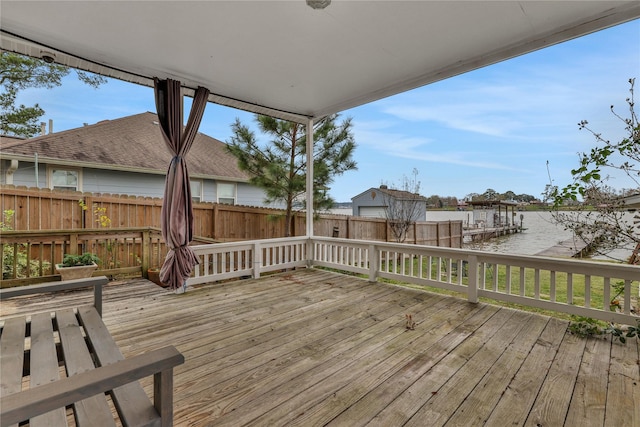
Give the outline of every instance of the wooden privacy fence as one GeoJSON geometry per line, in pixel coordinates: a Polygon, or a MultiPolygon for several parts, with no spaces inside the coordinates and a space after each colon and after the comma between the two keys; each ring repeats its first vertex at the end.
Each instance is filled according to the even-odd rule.
{"type": "MultiPolygon", "coordinates": [[[[3,231],[0,237],[0,265],[2,273],[1,287],[6,287],[48,281],[57,280],[59,276],[54,265],[62,262],[64,254],[80,254],[88,251],[99,257],[98,270],[93,274],[110,276],[123,275],[146,275],[149,268],[156,268],[161,266],[168,251],[158,228],[123,228],[121,229],[101,229],[42,231],[3,231]]],[[[193,244],[216,243],[210,239],[196,239],[193,244]]]]}
{"type": "MultiPolygon", "coordinates": [[[[331,237],[388,242],[395,242],[388,220],[380,218],[370,218],[341,215],[320,215],[319,219],[314,221],[314,235],[321,237],[331,237]]],[[[462,221],[425,221],[412,223],[408,231],[404,243],[432,246],[438,246],[462,248],[463,226],[462,221]]]]}
{"type": "MultiPolygon", "coordinates": [[[[102,209],[110,221],[109,228],[161,227],[161,198],[156,198],[61,191],[1,185],[0,209],[2,213],[13,211],[13,216],[3,228],[13,230],[69,230],[102,228],[97,211],[102,209]],[[79,200],[83,200],[86,210],[79,204],[79,200]]],[[[283,210],[267,208],[229,205],[213,203],[194,203],[194,235],[221,241],[233,241],[286,237],[283,210]]],[[[314,235],[320,236],[379,241],[394,241],[386,219],[321,214],[314,219],[314,235]]],[[[428,222],[414,223],[408,232],[405,243],[451,247],[458,248],[462,247],[463,232],[462,221],[428,222]]],[[[294,235],[305,235],[305,212],[296,212],[294,220],[294,235]]]]}
{"type": "Polygon", "coordinates": [[[158,229],[128,229],[110,230],[88,229],[75,231],[69,230],[61,231],[4,231],[0,237],[0,249],[2,253],[2,287],[57,279],[55,265],[62,262],[64,254],[80,254],[86,252],[91,252],[100,258],[98,275],[108,275],[141,273],[167,251],[158,229]]]}

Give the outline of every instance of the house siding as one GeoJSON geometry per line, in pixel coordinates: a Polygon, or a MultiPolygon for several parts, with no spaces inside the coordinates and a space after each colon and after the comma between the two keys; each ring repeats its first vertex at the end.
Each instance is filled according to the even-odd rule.
{"type": "Polygon", "coordinates": [[[274,208],[284,208],[284,203],[267,205],[264,201],[266,196],[263,190],[245,183],[238,183],[237,200],[237,204],[241,205],[254,206],[266,206],[274,208]]]}
{"type": "Polygon", "coordinates": [[[7,182],[7,171],[11,162],[3,160],[2,163],[2,169],[0,172],[1,177],[0,182],[3,184],[12,184],[16,186],[21,186],[46,188],[47,184],[46,169],[46,164],[39,164],[38,171],[38,185],[36,185],[35,178],[35,163],[25,162],[19,162],[18,168],[13,174],[13,182],[7,182]]]}
{"type": "MultiPolygon", "coordinates": [[[[387,204],[387,198],[396,203],[403,203],[390,196],[386,196],[383,192],[376,188],[372,188],[363,192],[352,198],[352,216],[360,216],[361,208],[379,208],[382,213],[384,212],[387,204]]],[[[414,220],[417,221],[426,221],[426,201],[419,202],[414,220]]],[[[378,217],[383,218],[387,217],[383,214],[378,217]]],[[[372,211],[372,209],[367,209],[368,211],[372,211]]]]}
{"type": "MultiPolygon", "coordinates": [[[[81,186],[80,191],[93,193],[134,195],[144,197],[164,197],[165,174],[151,174],[122,171],[106,170],[91,168],[79,168],[81,172],[81,186]]],[[[38,186],[35,182],[35,163],[20,161],[18,168],[13,174],[13,185],[29,187],[48,188],[47,164],[39,163],[38,186]]],[[[236,205],[277,208],[284,208],[283,203],[267,205],[264,201],[265,195],[263,190],[245,183],[237,183],[236,205]]],[[[203,202],[217,202],[217,180],[207,179],[202,179],[203,185],[203,202]]],[[[0,163],[0,184],[7,184],[7,171],[10,165],[9,161],[3,159],[0,163]]],[[[220,180],[220,182],[230,182],[232,181],[220,180]]]]}
{"type": "Polygon", "coordinates": [[[101,170],[97,169],[82,168],[82,191],[89,192],[113,194],[124,194],[148,197],[163,197],[164,191],[165,175],[158,175],[120,171],[101,170]]]}
{"type": "MultiPolygon", "coordinates": [[[[384,196],[381,192],[374,188],[372,188],[352,198],[352,212],[353,216],[360,216],[361,207],[379,208],[383,212],[386,205],[384,196]]],[[[386,218],[383,214],[380,218],[386,218]]]]}
{"type": "MultiPolygon", "coordinates": [[[[0,139],[0,183],[20,186],[46,188],[50,186],[49,174],[53,165],[68,165],[60,168],[79,171],[78,190],[89,193],[118,194],[145,197],[162,197],[164,193],[165,175],[171,159],[171,155],[162,140],[157,114],[146,112],[122,118],[102,121],[95,124],[20,140],[5,138],[0,139]],[[39,154],[38,183],[35,179],[34,161],[39,154]],[[10,170],[12,158],[19,163],[16,171],[10,170]]],[[[198,132],[187,157],[189,172],[192,178],[200,180],[202,193],[197,195],[205,202],[218,202],[218,182],[237,183],[234,203],[268,208],[264,202],[265,192],[248,184],[249,175],[240,169],[235,158],[227,151],[227,144],[198,132]]]]}

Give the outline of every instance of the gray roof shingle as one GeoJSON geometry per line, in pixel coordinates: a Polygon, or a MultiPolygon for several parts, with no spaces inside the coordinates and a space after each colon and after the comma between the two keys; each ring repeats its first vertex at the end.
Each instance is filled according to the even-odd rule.
{"type": "MultiPolygon", "coordinates": [[[[44,135],[21,141],[6,137],[0,138],[0,152],[5,159],[13,154],[28,156],[33,156],[36,152],[41,161],[52,163],[57,159],[65,161],[88,163],[102,169],[129,167],[133,169],[141,169],[166,173],[172,156],[163,139],[156,114],[149,112],[139,114],[112,120],[105,120],[92,125],[44,135]]],[[[198,133],[191,149],[186,157],[190,175],[217,178],[225,178],[236,181],[248,181],[248,175],[239,169],[236,159],[226,149],[226,144],[202,133],[198,133]]]]}

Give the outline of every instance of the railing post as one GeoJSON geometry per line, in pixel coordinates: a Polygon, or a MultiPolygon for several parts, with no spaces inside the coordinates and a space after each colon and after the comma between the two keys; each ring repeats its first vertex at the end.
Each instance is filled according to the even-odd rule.
{"type": "Polygon", "coordinates": [[[369,282],[376,282],[378,269],[380,263],[379,256],[379,252],[373,244],[369,246],[368,250],[369,252],[369,282]]]}
{"type": "Polygon", "coordinates": [[[151,265],[151,257],[152,257],[150,229],[148,228],[142,231],[141,254],[141,260],[142,276],[148,280],[148,270],[151,265]]]}
{"type": "Polygon", "coordinates": [[[311,237],[307,237],[306,244],[306,263],[308,268],[312,268],[314,266],[314,262],[316,258],[315,255],[314,245],[311,237]]]}
{"type": "Polygon", "coordinates": [[[260,271],[262,263],[262,248],[259,242],[255,242],[253,245],[253,278],[260,278],[260,271]]]}
{"type": "Polygon", "coordinates": [[[468,258],[468,301],[472,303],[478,303],[478,259],[476,255],[470,255],[468,258]]]}
{"type": "Polygon", "coordinates": [[[78,241],[79,241],[78,237],[78,233],[73,231],[69,234],[69,239],[70,247],[67,252],[74,255],[78,254],[78,241]]]}

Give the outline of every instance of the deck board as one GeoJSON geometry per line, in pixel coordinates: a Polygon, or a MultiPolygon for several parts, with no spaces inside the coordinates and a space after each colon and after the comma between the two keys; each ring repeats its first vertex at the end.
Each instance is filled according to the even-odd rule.
{"type": "Polygon", "coordinates": [[[586,344],[572,398],[571,404],[567,416],[567,423],[586,427],[603,425],[605,416],[605,410],[608,383],[608,369],[610,361],[610,356],[607,351],[610,347],[610,339],[590,339],[586,344]]]}
{"type": "MultiPolygon", "coordinates": [[[[179,296],[142,279],[111,283],[104,289],[104,321],[126,358],[172,343],[183,353],[187,361],[174,371],[175,426],[350,426],[529,425],[640,425],[639,405],[632,405],[640,399],[639,343],[623,344],[602,339],[583,339],[566,333],[567,321],[488,304],[471,304],[459,298],[378,283],[317,269],[305,269],[249,280],[195,286],[179,296]],[[417,322],[415,330],[405,329],[405,317],[409,312],[417,322]]],[[[29,313],[92,303],[92,293],[82,290],[56,295],[11,299],[0,306],[0,319],[19,313],[29,313]]],[[[152,395],[152,379],[141,381],[146,393],[152,395]]]]}
{"type": "Polygon", "coordinates": [[[486,421],[486,425],[523,425],[526,419],[545,378],[543,374],[548,371],[555,357],[566,330],[566,322],[551,317],[545,329],[537,340],[512,381],[504,391],[498,403],[486,421]]]}

